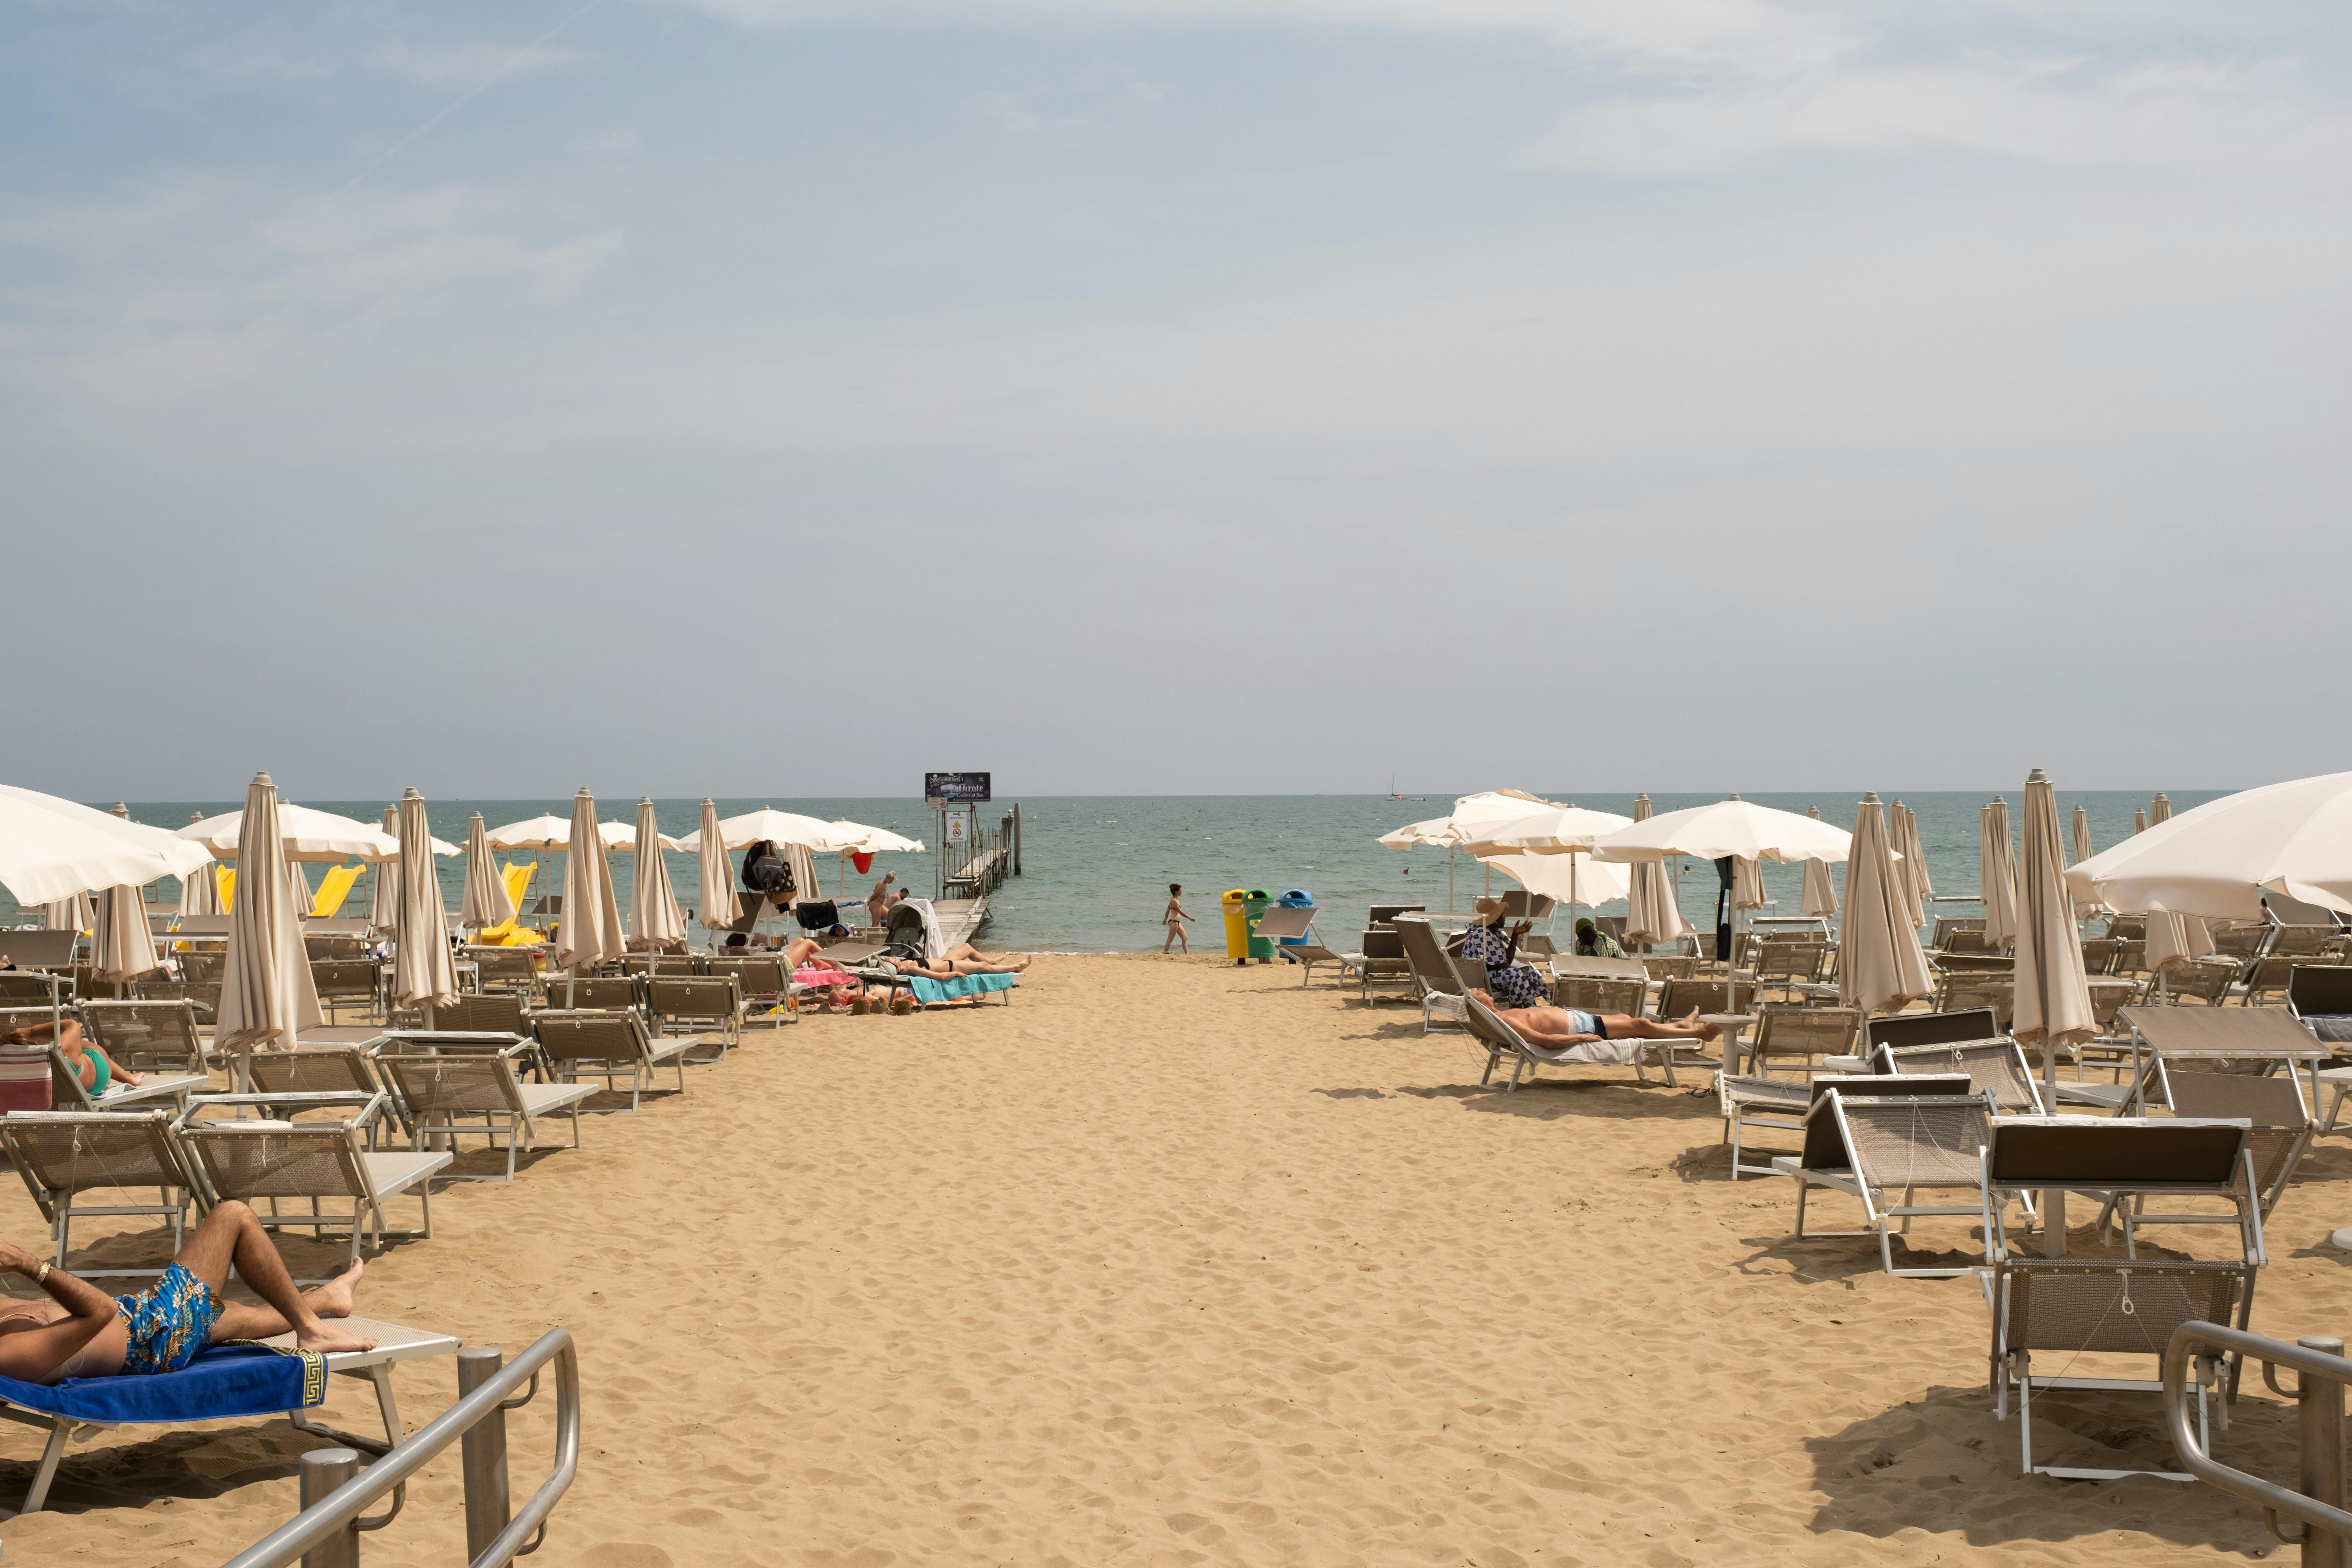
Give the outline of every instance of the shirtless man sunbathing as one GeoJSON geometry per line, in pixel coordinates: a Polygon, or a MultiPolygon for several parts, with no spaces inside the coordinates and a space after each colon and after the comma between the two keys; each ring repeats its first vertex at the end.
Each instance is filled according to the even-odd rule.
{"type": "Polygon", "coordinates": [[[1546,1005],[1509,1009],[1498,1008],[1489,992],[1473,988],[1466,994],[1481,1001],[1532,1044],[1551,1050],[1594,1040],[1634,1038],[1715,1040],[1720,1031],[1716,1026],[1699,1023],[1697,1010],[1673,1023],[1661,1023],[1621,1014],[1598,1014],[1546,1005]]]}
{"type": "Polygon", "coordinates": [[[272,1242],[247,1205],[233,1200],[218,1204],[188,1237],[162,1279],[140,1293],[117,1299],[16,1246],[0,1241],[0,1271],[20,1274],[41,1287],[50,1300],[26,1304],[0,1300],[0,1375],[47,1385],[73,1377],[163,1373],[180,1370],[206,1344],[230,1340],[268,1338],[292,1330],[299,1348],[322,1352],[373,1350],[375,1342],[353,1337],[324,1321],[350,1317],[362,1263],[308,1294],[299,1291],[272,1242]],[[268,1305],[256,1306],[223,1300],[222,1291],[231,1268],[268,1305]]]}

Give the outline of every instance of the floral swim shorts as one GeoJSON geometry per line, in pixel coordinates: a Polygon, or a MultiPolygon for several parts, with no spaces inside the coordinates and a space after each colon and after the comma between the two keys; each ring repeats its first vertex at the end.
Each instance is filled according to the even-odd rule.
{"type": "Polygon", "coordinates": [[[209,1342],[211,1331],[221,1311],[206,1283],[175,1261],[156,1283],[139,1294],[117,1298],[117,1310],[126,1321],[125,1374],[146,1375],[179,1371],[209,1342]]]}

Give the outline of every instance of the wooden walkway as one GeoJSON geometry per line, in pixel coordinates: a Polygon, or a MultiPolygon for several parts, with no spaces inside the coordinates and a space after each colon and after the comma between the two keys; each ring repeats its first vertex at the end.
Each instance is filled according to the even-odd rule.
{"type": "Polygon", "coordinates": [[[939,921],[947,944],[950,947],[971,940],[988,916],[988,900],[984,895],[976,899],[945,898],[933,900],[933,910],[939,921]]]}

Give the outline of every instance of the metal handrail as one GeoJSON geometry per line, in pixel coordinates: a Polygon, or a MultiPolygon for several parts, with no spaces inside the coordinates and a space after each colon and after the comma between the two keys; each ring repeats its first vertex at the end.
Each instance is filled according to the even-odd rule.
{"type": "Polygon", "coordinates": [[[2162,1378],[2168,1432],[2180,1460],[2195,1478],[2263,1507],[2270,1531],[2282,1540],[2305,1543],[2306,1563],[2344,1562],[2345,1542],[2323,1540],[2320,1531],[2339,1538],[2352,1537],[2352,1512],[2336,1505],[2344,1498],[2342,1394],[2332,1390],[2323,1402],[2315,1384],[2352,1385],[2352,1360],[2317,1346],[2343,1347],[2337,1339],[2291,1344],[2208,1321],[2192,1321],[2175,1330],[2163,1359],[2162,1378]],[[2300,1405],[2305,1485],[2333,1496],[2328,1501],[2217,1462],[2201,1449],[2189,1418],[2187,1370],[2200,1347],[2250,1357],[2263,1363],[2265,1383],[2281,1393],[2274,1370],[2286,1365],[2303,1375],[2296,1396],[2300,1405]],[[2303,1521],[2305,1528],[2291,1535],[2279,1525],[2280,1513],[2303,1521]]]}
{"type": "Polygon", "coordinates": [[[491,1544],[473,1560],[472,1568],[499,1568],[520,1553],[528,1538],[542,1526],[577,1472],[580,1444],[580,1388],[576,1346],[568,1331],[559,1328],[550,1331],[510,1363],[427,1425],[323,1499],[225,1564],[223,1568],[287,1568],[354,1523],[370,1504],[405,1481],[467,1431],[502,1409],[520,1384],[536,1382],[540,1370],[551,1360],[556,1365],[556,1452],[551,1474],[491,1544]]]}

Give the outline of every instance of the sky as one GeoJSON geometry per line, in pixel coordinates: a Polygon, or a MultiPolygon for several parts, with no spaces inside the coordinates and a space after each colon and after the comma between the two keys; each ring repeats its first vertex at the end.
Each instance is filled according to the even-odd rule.
{"type": "Polygon", "coordinates": [[[2042,765],[2066,788],[2227,788],[2352,767],[2342,658],[2352,383],[2352,13],[2327,4],[1780,5],[1766,0],[572,0],[473,5],[36,3],[0,8],[0,495],[15,633],[10,782],[86,799],[232,799],[263,768],[294,798],[455,797],[913,795],[926,769],[991,769],[1002,794],[1361,792],[1534,780],[1592,791],[1992,788],[2042,765]]]}

